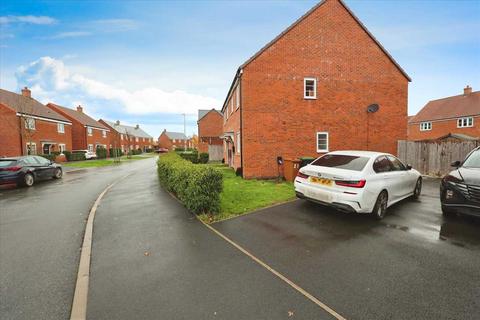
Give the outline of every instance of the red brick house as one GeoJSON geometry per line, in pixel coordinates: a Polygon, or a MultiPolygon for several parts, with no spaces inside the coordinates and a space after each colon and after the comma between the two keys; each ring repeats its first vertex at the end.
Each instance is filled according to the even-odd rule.
{"type": "Polygon", "coordinates": [[[31,97],[31,91],[25,87],[20,95],[0,88],[0,156],[15,156],[31,154],[49,154],[53,152],[61,152],[65,150],[71,150],[72,144],[72,123],[67,118],[56,112],[48,108],[38,101],[31,97]]]}
{"type": "Polygon", "coordinates": [[[184,133],[174,132],[169,132],[164,129],[158,139],[158,144],[159,148],[165,148],[171,151],[176,149],[174,148],[184,148],[185,145],[187,148],[191,148],[193,145],[191,139],[187,138],[187,137],[184,133]]]}
{"type": "Polygon", "coordinates": [[[94,153],[97,147],[105,147],[107,150],[110,142],[109,137],[109,129],[83,112],[83,108],[79,105],[76,110],[57,105],[52,103],[48,103],[47,107],[59,113],[72,122],[72,150],[88,150],[94,153]]]}
{"type": "Polygon", "coordinates": [[[318,156],[326,152],[341,149],[376,150],[396,154],[397,140],[407,139],[407,102],[409,77],[385,49],[341,0],[326,0],[319,3],[239,67],[230,88],[222,108],[224,119],[224,156],[226,163],[235,168],[241,167],[245,178],[261,177],[265,178],[277,176],[277,157],[290,158],[305,156],[318,156]],[[379,106],[378,112],[368,113],[366,108],[374,104],[379,106]]]}
{"type": "Polygon", "coordinates": [[[223,140],[221,137],[223,133],[223,117],[222,113],[214,109],[209,110],[198,110],[198,119],[197,123],[198,127],[198,148],[199,152],[209,153],[211,160],[222,160],[222,152],[223,140]]]}
{"type": "Polygon", "coordinates": [[[429,140],[436,139],[451,134],[460,134],[476,138],[480,138],[480,91],[473,92],[471,87],[467,86],[464,90],[463,94],[430,101],[416,115],[409,119],[408,128],[408,140],[429,140]]]}
{"type": "Polygon", "coordinates": [[[153,149],[154,145],[153,138],[151,136],[141,129],[139,125],[134,126],[130,126],[122,124],[118,120],[115,122],[100,119],[99,122],[110,129],[110,142],[109,147],[121,149],[123,153],[127,153],[132,150],[135,149],[135,150],[142,149],[143,152],[153,149]]]}

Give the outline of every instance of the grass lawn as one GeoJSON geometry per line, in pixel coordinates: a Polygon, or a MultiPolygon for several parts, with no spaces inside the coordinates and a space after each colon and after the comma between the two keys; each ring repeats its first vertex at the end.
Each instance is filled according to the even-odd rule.
{"type": "Polygon", "coordinates": [[[62,166],[80,168],[100,167],[116,165],[119,165],[123,163],[137,160],[148,159],[157,155],[154,153],[147,153],[149,154],[136,155],[132,155],[130,159],[125,156],[120,157],[120,163],[115,163],[113,158],[94,160],[77,161],[69,162],[65,162],[62,166]]]}
{"type": "Polygon", "coordinates": [[[293,183],[287,182],[276,183],[272,181],[258,180],[246,180],[236,176],[234,170],[222,164],[211,164],[211,166],[221,171],[223,175],[223,190],[220,196],[221,204],[221,212],[217,215],[213,216],[213,221],[207,215],[201,215],[200,218],[205,222],[213,222],[222,220],[245,214],[257,209],[279,203],[294,199],[295,195],[293,183]]]}

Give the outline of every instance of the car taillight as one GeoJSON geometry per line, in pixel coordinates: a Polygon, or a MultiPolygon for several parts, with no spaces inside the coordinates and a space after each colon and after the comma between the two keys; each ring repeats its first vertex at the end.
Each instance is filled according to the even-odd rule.
{"type": "Polygon", "coordinates": [[[20,170],[22,168],[19,166],[12,166],[14,167],[9,167],[0,169],[2,171],[10,171],[15,172],[20,170]]]}
{"type": "Polygon", "coordinates": [[[347,180],[335,180],[335,183],[338,185],[347,187],[358,188],[362,188],[365,186],[366,182],[366,180],[362,179],[364,180],[357,180],[353,181],[347,180]]]}
{"type": "Polygon", "coordinates": [[[305,179],[308,179],[309,176],[305,174],[304,174],[299,171],[297,174],[297,177],[305,179]]]}

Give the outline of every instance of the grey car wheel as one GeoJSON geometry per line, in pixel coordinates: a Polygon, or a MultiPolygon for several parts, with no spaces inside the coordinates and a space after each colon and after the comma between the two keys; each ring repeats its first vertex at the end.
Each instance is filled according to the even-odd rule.
{"type": "Polygon", "coordinates": [[[384,189],[379,195],[376,202],[372,213],[377,220],[380,220],[384,218],[386,214],[388,203],[388,195],[386,191],[384,189]]]}
{"type": "Polygon", "coordinates": [[[23,181],[25,186],[29,187],[33,186],[35,180],[33,174],[29,173],[26,173],[24,176],[24,177],[23,181]]]}
{"type": "Polygon", "coordinates": [[[418,178],[418,180],[417,180],[413,194],[413,198],[416,199],[418,199],[421,193],[422,187],[422,178],[418,178]]]}
{"type": "Polygon", "coordinates": [[[54,174],[53,178],[58,179],[62,178],[63,173],[61,168],[56,168],[54,172],[54,174]]]}

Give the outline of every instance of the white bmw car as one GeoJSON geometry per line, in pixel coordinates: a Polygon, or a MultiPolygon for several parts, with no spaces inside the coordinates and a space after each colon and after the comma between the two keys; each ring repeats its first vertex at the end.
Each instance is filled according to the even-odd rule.
{"type": "Polygon", "coordinates": [[[364,213],[373,213],[376,218],[381,219],[385,216],[388,207],[408,197],[418,198],[421,192],[422,184],[422,178],[419,172],[404,164],[393,155],[384,153],[364,151],[334,151],[326,154],[318,158],[308,165],[300,169],[294,183],[297,197],[309,200],[334,207],[342,211],[364,213]]]}

